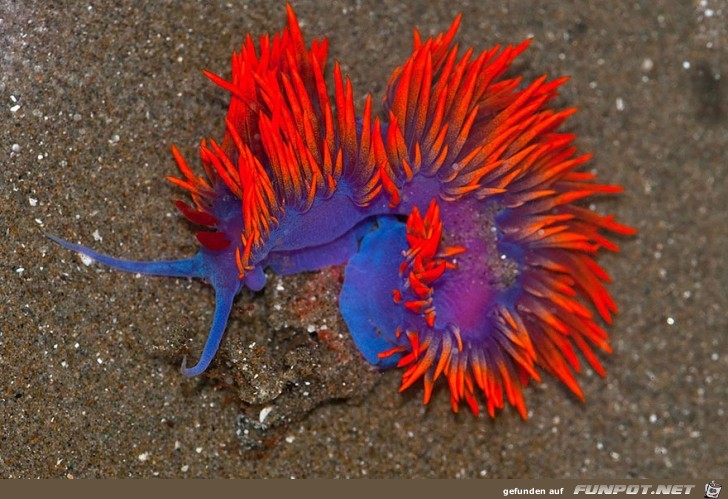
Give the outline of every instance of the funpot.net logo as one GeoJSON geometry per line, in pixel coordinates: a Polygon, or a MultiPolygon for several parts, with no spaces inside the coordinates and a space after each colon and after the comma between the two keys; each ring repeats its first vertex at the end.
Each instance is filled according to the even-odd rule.
{"type": "Polygon", "coordinates": [[[612,484],[584,485],[580,484],[575,486],[573,493],[575,495],[583,494],[590,495],[610,495],[619,494],[640,495],[644,494],[657,495],[689,495],[696,486],[693,484],[662,484],[658,485],[648,484],[612,484]]]}

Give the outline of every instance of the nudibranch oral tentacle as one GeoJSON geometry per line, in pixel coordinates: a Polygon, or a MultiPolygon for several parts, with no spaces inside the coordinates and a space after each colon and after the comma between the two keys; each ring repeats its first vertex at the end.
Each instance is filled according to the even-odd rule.
{"type": "Polygon", "coordinates": [[[593,258],[600,249],[618,250],[607,234],[634,234],[634,230],[573,203],[584,198],[620,192],[620,187],[596,184],[594,175],[578,170],[590,157],[576,154],[573,135],[557,131],[575,109],[556,110],[548,107],[565,79],[540,78],[524,87],[519,79],[504,76],[514,59],[527,47],[529,42],[459,55],[454,39],[462,16],[457,17],[447,32],[425,40],[415,31],[413,56],[392,73],[384,98],[384,120],[373,115],[371,96],[366,96],[361,117],[355,114],[353,88],[337,62],[333,68],[333,103],[325,76],[329,42],[316,40],[307,48],[293,10],[287,5],[288,25],[279,35],[261,37],[257,48],[249,35],[233,58],[230,81],[206,71],[207,78],[231,95],[223,141],[203,140],[199,149],[204,175],[196,175],[176,148],[171,149],[182,176],[168,179],[189,193],[193,204],[175,203],[182,215],[202,229],[195,234],[202,247],[195,257],[176,261],[134,262],[113,258],[51,236],[54,241],[121,271],[206,279],[216,291],[216,308],[211,329],[199,362],[182,373],[195,376],[207,370],[220,344],[235,297],[244,287],[256,292],[266,285],[265,268],[280,274],[293,274],[348,262],[340,300],[342,314],[364,358],[382,368],[403,367],[402,391],[422,379],[426,404],[439,377],[446,378],[455,412],[463,401],[477,414],[477,393],[483,393],[490,416],[508,400],[526,418],[522,389],[530,379],[540,380],[539,368],[561,379],[579,398],[583,397],[572,373],[580,368],[575,346],[599,374],[605,373],[592,347],[609,352],[607,337],[591,309],[609,324],[616,307],[604,285],[610,279],[593,258]]]}
{"type": "Polygon", "coordinates": [[[260,290],[264,284],[264,275],[258,266],[257,272],[251,272],[241,281],[232,267],[221,270],[218,262],[221,257],[204,248],[192,258],[178,260],[158,261],[133,261],[115,258],[98,253],[86,247],[68,242],[50,234],[45,234],[50,238],[62,246],[87,256],[100,263],[121,271],[159,276],[201,278],[206,279],[214,286],[216,294],[216,306],[211,329],[200,361],[192,368],[186,368],[186,357],[183,361],[181,372],[187,375],[196,375],[204,372],[213,358],[221,341],[232,306],[234,297],[238,294],[244,285],[253,290],[260,290]]]}
{"type": "Polygon", "coordinates": [[[161,261],[135,261],[120,259],[101,254],[81,245],[70,243],[51,234],[46,234],[47,237],[70,250],[75,251],[103,264],[115,269],[127,272],[170,277],[204,277],[202,261],[202,257],[199,253],[194,257],[188,259],[161,261]]]}

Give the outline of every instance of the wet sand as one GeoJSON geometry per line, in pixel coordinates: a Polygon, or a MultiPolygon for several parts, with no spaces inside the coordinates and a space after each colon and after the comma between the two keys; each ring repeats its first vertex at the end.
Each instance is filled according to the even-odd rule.
{"type": "Polygon", "coordinates": [[[582,150],[596,153],[590,165],[604,182],[625,185],[625,194],[596,202],[596,208],[640,229],[638,236],[621,240],[622,252],[600,258],[614,280],[610,288],[621,309],[609,331],[615,353],[601,357],[609,374],[604,380],[587,368],[579,377],[588,402],[582,403],[550,377],[525,391],[530,416],[525,422],[510,408],[491,418],[451,412],[447,390],[439,389],[429,407],[421,406],[421,387],[398,395],[399,372],[375,373],[358,357],[336,308],[342,268],[288,278],[272,278],[263,294],[239,298],[222,350],[209,377],[188,379],[178,373],[185,346],[196,356],[212,319],[213,292],[199,281],[138,277],[88,265],[42,236],[44,230],[114,255],[135,259],[191,256],[197,249],[191,228],[171,205],[181,194],[163,178],[176,172],[169,148],[175,143],[193,165],[200,138],[222,136],[227,96],[200,73],[203,68],[227,76],[230,55],[248,31],[255,36],[283,28],[284,6],[276,2],[158,3],[144,7],[127,0],[111,4],[71,2],[53,10],[42,2],[4,2],[0,7],[0,234],[2,296],[0,307],[0,477],[452,477],[717,478],[728,468],[728,265],[728,191],[727,2],[716,0],[594,3],[570,2],[487,2],[303,1],[294,4],[307,39],[329,36],[331,55],[352,79],[359,109],[368,90],[378,103],[390,72],[409,55],[414,24],[427,36],[445,29],[459,10],[465,14],[458,41],[479,48],[536,37],[514,69],[530,80],[544,74],[570,76],[558,104],[582,109],[568,123],[582,150]]]}

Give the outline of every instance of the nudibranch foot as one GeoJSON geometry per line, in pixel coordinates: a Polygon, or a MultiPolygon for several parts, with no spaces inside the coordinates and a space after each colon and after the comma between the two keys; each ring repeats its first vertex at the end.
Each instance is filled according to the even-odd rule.
{"type": "Polygon", "coordinates": [[[405,224],[392,217],[384,217],[379,219],[378,227],[363,238],[360,251],[351,258],[346,268],[344,282],[340,296],[340,310],[355,343],[367,361],[383,369],[395,367],[399,357],[380,358],[377,354],[390,348],[395,341],[394,333],[405,317],[402,308],[395,305],[391,299],[391,291],[399,284],[399,270],[402,252],[407,248],[405,224]]]}

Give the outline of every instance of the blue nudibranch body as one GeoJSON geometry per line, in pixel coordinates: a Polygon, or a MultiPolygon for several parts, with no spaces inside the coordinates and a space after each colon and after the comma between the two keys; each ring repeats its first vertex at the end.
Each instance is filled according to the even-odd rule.
{"type": "Polygon", "coordinates": [[[576,154],[573,135],[556,131],[574,109],[556,110],[547,107],[565,80],[541,78],[521,89],[521,78],[504,78],[507,68],[529,44],[491,48],[476,56],[472,48],[460,57],[453,40],[460,21],[459,15],[447,32],[424,41],[415,30],[413,55],[391,76],[384,100],[384,118],[372,117],[371,97],[367,96],[361,117],[356,117],[351,83],[334,64],[333,104],[324,78],[328,43],[316,40],[307,48],[292,9],[288,6],[288,27],[275,37],[262,36],[256,49],[250,35],[232,59],[231,81],[207,72],[208,78],[231,94],[223,143],[202,141],[200,152],[204,175],[197,175],[173,147],[181,178],[168,179],[189,192],[193,203],[176,202],[183,216],[204,229],[196,233],[202,248],[194,257],[180,260],[139,262],[116,259],[51,236],[58,243],[116,269],[145,274],[206,279],[216,291],[216,307],[212,326],[200,360],[193,367],[181,366],[185,375],[197,375],[207,370],[221,342],[235,296],[245,287],[258,292],[266,283],[264,268],[285,275],[348,263],[340,300],[341,312],[364,358],[381,368],[404,367],[402,390],[422,378],[426,404],[438,377],[446,377],[455,411],[463,400],[478,413],[477,391],[482,393],[491,416],[508,401],[526,417],[522,391],[529,379],[540,380],[539,368],[561,379],[578,397],[583,398],[573,373],[581,368],[575,346],[599,374],[605,374],[592,348],[609,351],[606,332],[598,325],[594,311],[607,323],[617,308],[603,285],[609,278],[593,259],[599,249],[618,250],[605,233],[633,234],[634,230],[573,203],[590,195],[618,193],[622,188],[594,183],[595,175],[578,169],[590,156],[576,154]]]}

